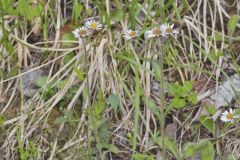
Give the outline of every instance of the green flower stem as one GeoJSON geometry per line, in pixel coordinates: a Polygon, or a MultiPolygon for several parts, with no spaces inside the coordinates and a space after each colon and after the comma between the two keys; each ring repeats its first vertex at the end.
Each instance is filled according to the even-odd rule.
{"type": "MultiPolygon", "coordinates": [[[[91,106],[90,95],[91,94],[90,91],[89,77],[88,73],[89,75],[89,69],[90,69],[89,65],[87,65],[86,74],[86,86],[87,92],[86,103],[88,103],[88,106],[91,106]]],[[[88,113],[90,113],[90,117],[93,125],[93,133],[95,134],[94,138],[95,136],[95,142],[98,144],[100,144],[100,140],[98,136],[97,126],[95,126],[95,124],[91,107],[88,107],[88,113]]],[[[85,62],[88,63],[88,58],[87,58],[88,56],[86,46],[85,40],[84,38],[80,39],[82,40],[84,50],[85,58],[85,62]]],[[[104,156],[102,150],[97,147],[100,155],[100,159],[103,160],[104,160],[104,156]]],[[[87,145],[90,146],[91,146],[91,144],[87,145]]]]}
{"type": "Polygon", "coordinates": [[[164,85],[164,75],[163,58],[162,41],[161,42],[159,38],[158,40],[158,44],[157,45],[159,53],[159,61],[160,67],[159,65],[160,73],[160,102],[160,121],[161,129],[160,129],[162,140],[162,146],[163,154],[162,152],[163,159],[165,159],[166,149],[165,151],[164,142],[164,131],[165,121],[164,106],[165,102],[164,85]]]}

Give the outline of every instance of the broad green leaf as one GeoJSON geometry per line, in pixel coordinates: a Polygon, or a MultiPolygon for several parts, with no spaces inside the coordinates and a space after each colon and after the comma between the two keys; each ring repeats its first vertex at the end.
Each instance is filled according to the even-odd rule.
{"type": "Polygon", "coordinates": [[[207,112],[211,115],[215,114],[216,112],[217,111],[215,106],[211,105],[207,106],[209,105],[205,106],[207,112]]]}
{"type": "Polygon", "coordinates": [[[201,160],[213,160],[215,155],[215,151],[213,145],[210,141],[206,140],[201,140],[201,141],[194,143],[192,143],[190,142],[184,145],[184,157],[186,158],[191,157],[200,152],[201,154],[201,160]]]}
{"type": "Polygon", "coordinates": [[[117,111],[120,104],[120,101],[117,95],[113,94],[111,94],[108,99],[110,106],[116,111],[117,111]]]}
{"type": "Polygon", "coordinates": [[[19,0],[18,2],[18,6],[17,7],[18,11],[20,14],[20,15],[25,17],[28,18],[30,14],[29,15],[30,7],[29,3],[25,0],[19,0]]]}
{"type": "Polygon", "coordinates": [[[198,102],[197,93],[194,92],[190,93],[187,97],[188,103],[189,101],[192,105],[196,105],[198,102]]]}
{"type": "Polygon", "coordinates": [[[65,33],[64,35],[63,33],[62,39],[64,42],[63,41],[63,46],[70,47],[74,44],[73,43],[68,41],[75,41],[76,40],[73,35],[72,33],[65,33]]]}
{"type": "Polygon", "coordinates": [[[213,144],[209,141],[208,140],[207,146],[204,148],[203,149],[201,152],[201,160],[214,160],[215,154],[215,152],[213,144]]]}
{"type": "Polygon", "coordinates": [[[38,87],[44,87],[42,86],[46,85],[48,77],[49,76],[42,76],[38,78],[34,81],[34,84],[38,87]]]}
{"type": "Polygon", "coordinates": [[[43,6],[41,4],[37,4],[39,5],[32,7],[31,5],[31,13],[29,17],[29,20],[31,20],[36,17],[40,17],[43,10],[43,6]]]}
{"type": "Polygon", "coordinates": [[[227,28],[229,33],[233,33],[235,30],[238,22],[240,18],[239,15],[232,15],[229,20],[227,24],[227,28]]]}
{"type": "Polygon", "coordinates": [[[75,53],[71,52],[69,53],[66,55],[65,55],[63,60],[64,62],[64,64],[66,64],[74,58],[74,54],[75,53]]]}
{"type": "Polygon", "coordinates": [[[119,153],[119,149],[117,148],[118,147],[113,144],[105,143],[107,144],[104,144],[105,149],[106,148],[111,152],[115,154],[119,153]]]}
{"type": "Polygon", "coordinates": [[[183,86],[180,86],[178,82],[173,83],[175,84],[168,84],[168,90],[170,95],[174,97],[182,97],[183,96],[182,87],[183,86]]]}
{"type": "Polygon", "coordinates": [[[225,34],[224,36],[223,34],[219,32],[215,32],[215,34],[211,36],[208,36],[207,40],[208,39],[210,41],[214,40],[218,42],[223,40],[223,38],[226,40],[225,34]]]}
{"type": "Polygon", "coordinates": [[[182,91],[182,96],[186,96],[192,89],[193,83],[189,81],[185,81],[182,87],[181,93],[182,91]]]}
{"type": "Polygon", "coordinates": [[[201,141],[203,142],[195,143],[189,142],[184,145],[184,157],[187,157],[185,158],[189,157],[194,156],[194,155],[202,150],[203,150],[203,148],[207,146],[208,142],[206,141],[201,141]]]}
{"type": "Polygon", "coordinates": [[[36,6],[31,6],[29,2],[25,0],[20,0],[18,1],[18,5],[17,7],[18,11],[20,14],[20,15],[25,17],[29,20],[31,20],[35,17],[37,17],[41,16],[41,13],[43,9],[43,6],[40,4],[39,4],[36,6]],[[31,14],[29,12],[30,10],[31,14]]]}
{"type": "Polygon", "coordinates": [[[215,125],[214,121],[210,118],[204,115],[200,117],[200,121],[202,125],[208,129],[208,131],[212,133],[213,135],[215,131],[215,125]]]}
{"type": "Polygon", "coordinates": [[[145,160],[146,156],[144,154],[136,153],[132,155],[133,160],[145,160]]]}
{"type": "Polygon", "coordinates": [[[111,12],[112,19],[116,21],[117,22],[121,21],[124,17],[124,13],[123,9],[117,9],[111,12]]]}
{"type": "Polygon", "coordinates": [[[173,98],[170,104],[170,106],[173,106],[175,108],[184,108],[186,104],[186,101],[184,99],[180,98],[176,98],[178,97],[174,98],[173,98]]]}
{"type": "Polygon", "coordinates": [[[63,89],[68,82],[70,80],[68,78],[63,80],[59,80],[55,83],[54,87],[59,89],[63,89]]]}
{"type": "Polygon", "coordinates": [[[7,78],[10,78],[16,76],[18,74],[20,67],[19,66],[16,66],[12,67],[10,71],[7,75],[7,78]]]}
{"type": "Polygon", "coordinates": [[[165,138],[161,137],[159,137],[155,139],[156,143],[161,147],[163,147],[163,146],[174,155],[175,159],[176,158],[180,157],[180,154],[178,149],[177,144],[174,139],[172,139],[168,137],[163,137],[165,138]]]}

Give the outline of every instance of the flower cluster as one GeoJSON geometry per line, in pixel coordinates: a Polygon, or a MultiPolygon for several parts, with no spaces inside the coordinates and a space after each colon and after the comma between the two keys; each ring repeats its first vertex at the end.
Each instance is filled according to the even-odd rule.
{"type": "MultiPolygon", "coordinates": [[[[171,25],[166,23],[147,31],[146,31],[144,35],[145,39],[148,39],[156,37],[156,38],[161,37],[165,37],[172,36],[176,37],[179,32],[178,29],[174,29],[174,24],[171,25]]],[[[75,38],[84,38],[90,35],[95,31],[98,31],[102,29],[102,25],[100,22],[93,20],[89,20],[85,22],[84,26],[77,28],[72,32],[75,38]]],[[[129,29],[124,32],[124,37],[126,40],[130,40],[135,38],[139,36],[140,30],[133,30],[129,29]]]]}
{"type": "Polygon", "coordinates": [[[98,31],[102,29],[102,24],[100,22],[93,20],[89,20],[85,22],[84,26],[80,27],[76,29],[72,32],[75,38],[84,38],[88,36],[94,32],[94,31],[98,31]]]}
{"type": "MultiPolygon", "coordinates": [[[[166,23],[167,24],[163,24],[158,27],[156,27],[150,30],[146,31],[144,35],[145,39],[164,37],[172,36],[176,37],[179,32],[177,29],[174,29],[174,24],[171,25],[166,23]]],[[[135,31],[131,30],[126,30],[124,33],[124,37],[127,41],[128,40],[138,37],[136,36],[139,36],[139,32],[141,31],[137,30],[135,31]]]]}
{"type": "Polygon", "coordinates": [[[234,119],[239,118],[240,118],[239,116],[235,114],[235,110],[231,108],[229,110],[225,110],[220,117],[221,121],[225,122],[229,122],[233,123],[234,121],[234,119]]]}

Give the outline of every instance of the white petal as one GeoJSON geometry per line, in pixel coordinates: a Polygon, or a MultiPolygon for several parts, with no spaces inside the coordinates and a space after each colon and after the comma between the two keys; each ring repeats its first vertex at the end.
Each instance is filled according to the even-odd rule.
{"type": "Polygon", "coordinates": [[[130,40],[132,38],[128,36],[124,38],[127,40],[130,40]]]}
{"type": "Polygon", "coordinates": [[[221,121],[226,122],[229,120],[224,116],[222,116],[220,117],[221,121]]]}
{"type": "Polygon", "coordinates": [[[152,30],[148,30],[150,31],[146,31],[144,34],[144,38],[146,39],[149,39],[155,37],[155,36],[152,32],[152,30]]]}
{"type": "Polygon", "coordinates": [[[161,30],[165,31],[166,29],[167,28],[165,24],[162,24],[160,27],[161,30]]]}
{"type": "Polygon", "coordinates": [[[230,112],[226,111],[225,111],[221,114],[225,116],[230,112]]]}
{"type": "Polygon", "coordinates": [[[179,30],[178,29],[174,29],[173,32],[173,34],[179,34],[179,30]]]}

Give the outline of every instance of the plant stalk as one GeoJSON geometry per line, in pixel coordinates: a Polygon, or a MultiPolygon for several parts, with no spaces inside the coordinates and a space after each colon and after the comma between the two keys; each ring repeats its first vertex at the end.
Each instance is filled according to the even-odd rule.
{"type": "Polygon", "coordinates": [[[164,160],[165,158],[166,152],[164,144],[164,131],[165,121],[164,106],[165,102],[165,98],[164,85],[165,87],[164,80],[164,72],[163,55],[162,44],[160,43],[162,43],[159,39],[158,41],[158,45],[159,57],[159,61],[160,67],[159,65],[160,73],[160,83],[159,87],[160,93],[160,123],[161,127],[160,129],[162,140],[161,138],[162,142],[162,148],[163,152],[162,155],[164,160]]]}

